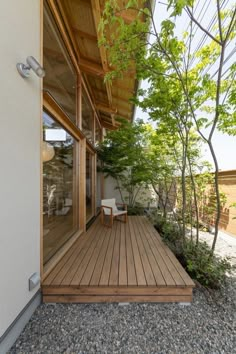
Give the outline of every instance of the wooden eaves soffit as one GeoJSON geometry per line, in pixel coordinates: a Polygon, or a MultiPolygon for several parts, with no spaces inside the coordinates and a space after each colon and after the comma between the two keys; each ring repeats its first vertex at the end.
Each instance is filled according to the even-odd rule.
{"type": "MultiPolygon", "coordinates": [[[[64,28],[62,37],[66,37],[73,52],[69,53],[75,66],[76,63],[76,69],[80,71],[82,75],[82,80],[88,89],[102,126],[108,129],[114,129],[120,125],[116,121],[116,117],[122,117],[128,120],[132,120],[134,108],[132,103],[128,100],[136,93],[137,87],[137,82],[134,75],[128,75],[121,79],[115,79],[112,83],[104,82],[104,76],[109,71],[109,67],[106,50],[98,45],[99,36],[98,27],[100,21],[105,0],[47,0],[48,3],[59,25],[64,28]]],[[[131,22],[134,17],[128,13],[124,13],[125,21],[131,22]]],[[[63,28],[60,28],[61,33],[63,28]]]]}

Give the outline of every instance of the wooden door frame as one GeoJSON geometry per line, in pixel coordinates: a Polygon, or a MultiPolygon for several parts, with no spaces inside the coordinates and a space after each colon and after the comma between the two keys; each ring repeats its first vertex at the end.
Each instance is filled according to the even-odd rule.
{"type": "MultiPolygon", "coordinates": [[[[93,148],[91,148],[90,143],[89,145],[87,141],[86,148],[86,152],[88,151],[91,154],[92,158],[91,168],[92,172],[91,191],[92,189],[92,204],[91,202],[92,210],[92,214],[90,218],[88,220],[86,216],[86,223],[88,223],[96,214],[95,208],[96,202],[95,203],[96,195],[96,155],[97,157],[96,150],[93,148]]],[[[86,179],[86,170],[85,172],[85,181],[86,179]]],[[[85,169],[86,167],[86,160],[85,162],[85,169]]],[[[85,197],[86,195],[86,189],[85,191],[85,197]]],[[[86,158],[86,154],[85,155],[85,160],[86,158]]],[[[86,203],[85,206],[86,208],[86,203]]]]}
{"type": "MultiPolygon", "coordinates": [[[[77,141],[77,174],[76,183],[78,183],[79,194],[78,199],[78,219],[79,229],[53,257],[44,266],[43,259],[43,201],[42,197],[43,185],[43,164],[42,157],[40,157],[40,242],[40,267],[41,279],[43,280],[83,232],[86,232],[86,148],[90,151],[93,157],[92,162],[92,192],[93,196],[92,201],[92,205],[93,215],[95,215],[95,195],[96,187],[95,183],[96,179],[96,165],[94,162],[96,158],[96,149],[86,138],[82,131],[82,90],[84,89],[94,112],[93,128],[93,133],[95,136],[95,119],[97,119],[101,127],[101,124],[98,117],[92,100],[90,96],[89,91],[81,74],[73,47],[67,33],[63,20],[58,12],[57,6],[55,0],[45,0],[48,6],[53,18],[57,24],[62,40],[74,66],[77,79],[77,90],[76,113],[76,123],[75,125],[62,110],[52,96],[47,92],[43,92],[43,81],[41,85],[41,105],[42,109],[41,114],[41,118],[43,115],[43,111],[46,110],[63,128],[67,130],[70,135],[77,141]]],[[[40,46],[40,59],[43,63],[43,22],[44,0],[40,0],[40,46]]],[[[41,149],[42,147],[43,134],[41,127],[41,149]]]]}

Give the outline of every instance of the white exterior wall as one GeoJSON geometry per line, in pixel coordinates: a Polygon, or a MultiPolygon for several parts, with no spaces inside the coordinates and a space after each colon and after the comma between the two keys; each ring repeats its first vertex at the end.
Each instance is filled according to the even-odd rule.
{"type": "Polygon", "coordinates": [[[27,56],[32,55],[40,61],[40,0],[5,0],[0,2],[0,61],[1,65],[0,84],[0,145],[1,149],[0,176],[0,317],[0,337],[7,329],[30,300],[38,289],[28,290],[28,279],[35,272],[40,272],[40,151],[41,111],[40,90],[41,80],[32,72],[29,79],[24,79],[17,73],[16,62],[24,62],[27,56]]]}
{"type": "MultiPolygon", "coordinates": [[[[149,206],[152,207],[156,207],[157,205],[157,197],[155,192],[154,192],[152,187],[150,185],[149,189],[142,188],[139,193],[135,201],[145,208],[149,206]]],[[[108,178],[104,178],[104,199],[116,198],[117,203],[122,203],[122,202],[119,190],[115,188],[117,185],[116,180],[110,177],[106,177],[108,178]]],[[[123,197],[127,196],[125,195],[127,194],[123,193],[123,197]]]]}

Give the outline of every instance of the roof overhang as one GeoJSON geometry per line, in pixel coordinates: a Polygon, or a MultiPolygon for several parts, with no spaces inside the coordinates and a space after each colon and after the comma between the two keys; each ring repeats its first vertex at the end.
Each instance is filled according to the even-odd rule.
{"type": "MultiPolygon", "coordinates": [[[[48,0],[49,4],[56,9],[61,18],[70,41],[73,48],[80,72],[87,87],[94,106],[102,126],[108,129],[113,129],[118,127],[119,123],[116,121],[117,117],[124,118],[130,121],[133,119],[134,111],[134,106],[130,99],[137,93],[138,83],[135,76],[135,67],[131,74],[123,76],[123,78],[115,79],[111,83],[105,82],[104,78],[109,69],[107,54],[105,48],[97,46],[99,38],[98,29],[102,14],[102,10],[105,2],[104,0],[64,0],[58,1],[52,0],[48,0]]],[[[135,17],[135,13],[127,11],[122,14],[126,22],[131,22],[135,17]]]]}

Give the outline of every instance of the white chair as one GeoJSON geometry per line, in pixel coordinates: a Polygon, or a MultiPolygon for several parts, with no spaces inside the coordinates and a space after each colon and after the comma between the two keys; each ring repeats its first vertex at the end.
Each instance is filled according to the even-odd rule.
{"type": "Polygon", "coordinates": [[[105,199],[101,201],[101,223],[106,226],[112,227],[113,225],[113,219],[119,216],[124,216],[124,221],[126,224],[127,220],[127,206],[126,204],[116,203],[115,197],[111,199],[105,199]],[[109,217],[110,221],[110,223],[109,224],[105,224],[104,219],[104,215],[109,217]],[[117,205],[123,206],[124,210],[119,210],[117,207],[117,205]]]}

